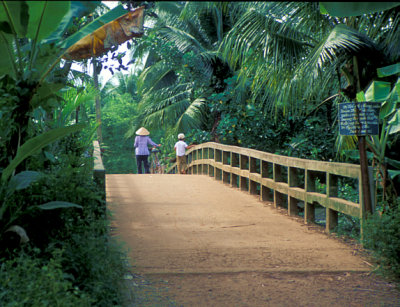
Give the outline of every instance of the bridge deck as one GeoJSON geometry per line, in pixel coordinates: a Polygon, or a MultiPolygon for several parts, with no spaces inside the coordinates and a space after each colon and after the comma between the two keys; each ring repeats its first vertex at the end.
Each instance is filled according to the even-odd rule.
{"type": "MultiPolygon", "coordinates": [[[[351,247],[312,229],[279,212],[270,205],[259,201],[258,198],[218,182],[206,176],[184,175],[106,175],[107,204],[114,214],[114,224],[117,234],[126,242],[130,249],[130,256],[136,272],[147,275],[176,277],[175,282],[183,281],[182,276],[191,275],[192,282],[196,284],[196,296],[185,302],[191,305],[200,305],[205,304],[218,305],[216,300],[204,301],[210,294],[209,289],[202,289],[199,280],[193,280],[194,275],[202,275],[210,280],[221,274],[244,274],[248,276],[264,274],[272,274],[263,283],[275,273],[290,274],[314,274],[319,275],[334,274],[336,282],[352,274],[364,274],[371,269],[360,256],[354,255],[354,251],[351,247]]],[[[311,295],[319,296],[319,292],[307,290],[303,302],[308,303],[311,295]]],[[[352,296],[343,296],[334,289],[338,300],[345,304],[352,296]]],[[[181,294],[181,288],[189,285],[189,278],[175,290],[181,294]]],[[[243,292],[248,296],[253,296],[241,286],[235,293],[243,292]]],[[[231,287],[232,277],[229,282],[225,280],[226,287],[231,287]]],[[[286,294],[282,293],[281,299],[285,299],[286,294]]],[[[271,288],[266,295],[271,295],[271,288]]],[[[289,280],[297,280],[292,276],[289,280]]],[[[326,287],[334,287],[333,283],[326,287]]],[[[314,283],[319,281],[314,278],[314,283]]]]}

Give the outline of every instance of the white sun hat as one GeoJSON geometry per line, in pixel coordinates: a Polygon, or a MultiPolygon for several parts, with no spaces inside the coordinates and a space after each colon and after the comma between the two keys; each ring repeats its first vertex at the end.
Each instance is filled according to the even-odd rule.
{"type": "Polygon", "coordinates": [[[180,140],[185,138],[185,135],[183,133],[179,133],[181,134],[178,134],[178,139],[180,139],[180,140]]]}
{"type": "Polygon", "coordinates": [[[138,135],[141,136],[145,136],[150,134],[150,133],[146,128],[142,127],[140,128],[136,131],[137,136],[138,135]]]}

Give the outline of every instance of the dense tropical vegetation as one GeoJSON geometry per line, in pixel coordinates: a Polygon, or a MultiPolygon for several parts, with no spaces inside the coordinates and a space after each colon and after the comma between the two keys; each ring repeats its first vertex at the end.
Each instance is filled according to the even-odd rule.
{"type": "Polygon", "coordinates": [[[60,60],[66,50],[81,38],[91,33],[94,28],[119,16],[124,10],[118,9],[102,15],[92,23],[91,28],[85,28],[88,18],[102,3],[93,1],[56,2],[44,1],[0,1],[0,41],[2,52],[0,67],[0,112],[1,124],[0,162],[1,176],[0,199],[0,298],[1,306],[88,306],[92,305],[111,306],[122,304],[122,277],[127,269],[123,263],[124,252],[110,237],[103,192],[92,180],[93,160],[90,156],[96,126],[90,122],[90,107],[93,102],[93,89],[78,80],[69,78],[71,64],[60,60]]]}
{"type": "MultiPolygon", "coordinates": [[[[344,2],[332,8],[329,3],[305,2],[140,2],[120,1],[126,9],[145,5],[146,16],[144,37],[128,41],[129,54],[118,53],[116,49],[96,59],[96,72],[111,70],[115,75],[97,89],[92,76],[72,69],[72,61],[61,59],[68,48],[100,26],[125,13],[121,6],[110,11],[98,1],[0,1],[0,45],[5,54],[0,59],[0,166],[1,176],[0,199],[0,300],[7,306],[30,299],[33,303],[48,300],[48,305],[93,305],[107,306],[123,304],[120,293],[124,252],[110,239],[107,215],[101,190],[92,182],[92,142],[96,137],[96,128],[101,129],[104,164],[108,173],[136,173],[133,149],[134,132],[142,125],[148,128],[154,141],[162,144],[162,163],[169,165],[174,157],[173,145],[179,132],[184,132],[189,143],[212,141],[301,158],[359,163],[356,137],[340,136],[338,132],[337,104],[352,101],[377,101],[382,103],[380,115],[380,135],[366,137],[368,161],[375,169],[377,205],[367,222],[363,243],[373,251],[382,269],[400,278],[400,211],[399,93],[400,57],[399,6],[395,3],[362,3],[350,9],[344,2]],[[101,100],[101,126],[96,118],[95,96],[101,100]],[[129,56],[134,70],[128,71],[120,59],[129,56]],[[18,291],[29,288],[31,292],[18,291]]],[[[359,221],[344,218],[339,226],[357,237],[359,221]]],[[[341,189],[342,193],[354,194],[354,187],[345,184],[341,189]]],[[[92,60],[82,60],[80,66],[92,65],[92,60]]]]}
{"type": "MultiPolygon", "coordinates": [[[[156,2],[147,8],[146,20],[150,26],[143,38],[132,47],[131,58],[142,61],[143,68],[136,71],[136,111],[130,120],[130,127],[123,140],[104,140],[108,148],[129,139],[133,144],[134,131],[141,126],[149,128],[154,138],[163,144],[164,160],[167,165],[174,155],[173,146],[178,132],[184,132],[191,143],[213,141],[285,155],[318,160],[360,163],[356,138],[338,135],[338,104],[350,101],[382,101],[380,135],[366,138],[369,164],[375,166],[375,179],[378,184],[376,211],[390,218],[397,215],[393,211],[398,207],[399,175],[398,133],[399,129],[398,89],[399,31],[398,5],[392,3],[379,5],[372,3],[352,7],[353,11],[348,9],[345,4],[332,7],[329,3],[301,2],[156,2]]],[[[339,220],[339,233],[351,233],[359,237],[359,221],[344,217],[339,220]]],[[[354,197],[356,188],[345,183],[340,189],[341,193],[354,197]]],[[[366,247],[380,239],[381,232],[365,236],[366,247]]],[[[397,235],[386,237],[391,242],[398,240],[397,235]]],[[[391,257],[393,268],[397,262],[396,257],[391,257]]],[[[388,243],[394,252],[399,249],[388,243]]],[[[126,172],[135,172],[133,168],[126,172]]]]}

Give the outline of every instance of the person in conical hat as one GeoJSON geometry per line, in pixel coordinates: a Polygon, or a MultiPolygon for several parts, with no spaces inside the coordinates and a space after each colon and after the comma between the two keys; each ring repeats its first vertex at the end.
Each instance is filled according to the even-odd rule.
{"type": "Polygon", "coordinates": [[[142,136],[146,136],[150,134],[150,133],[146,128],[142,127],[140,128],[136,131],[136,133],[137,135],[142,136]]]}
{"type": "Polygon", "coordinates": [[[142,174],[142,166],[143,164],[145,174],[149,174],[150,172],[148,158],[150,154],[148,147],[149,145],[152,146],[156,146],[160,148],[161,144],[157,144],[151,140],[149,136],[150,132],[145,128],[141,126],[136,132],[135,142],[134,143],[136,158],[138,174],[142,174]]]}
{"type": "Polygon", "coordinates": [[[195,145],[188,145],[185,141],[185,136],[183,133],[179,133],[181,134],[178,134],[178,143],[177,141],[174,147],[174,148],[176,152],[176,158],[177,163],[178,173],[183,174],[187,173],[186,172],[186,157],[185,155],[186,149],[189,149],[195,145]]]}

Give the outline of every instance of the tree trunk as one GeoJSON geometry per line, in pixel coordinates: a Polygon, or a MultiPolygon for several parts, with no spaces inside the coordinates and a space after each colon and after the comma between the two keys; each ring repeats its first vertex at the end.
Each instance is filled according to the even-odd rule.
{"type": "MultiPolygon", "coordinates": [[[[360,159],[361,176],[362,186],[362,193],[365,213],[372,214],[372,206],[370,189],[369,180],[368,163],[366,149],[366,143],[365,136],[358,135],[358,140],[360,159]]],[[[356,56],[354,56],[353,59],[354,72],[356,93],[361,91],[359,71],[358,68],[358,64],[356,56]]],[[[362,128],[360,124],[360,129],[362,128]]],[[[357,114],[358,117],[358,111],[357,114]]]]}
{"type": "Polygon", "coordinates": [[[93,76],[95,91],[95,99],[96,119],[96,123],[98,124],[97,131],[97,135],[99,143],[102,144],[102,137],[101,116],[101,102],[99,93],[98,76],[97,63],[96,58],[94,55],[92,59],[93,67],[93,76]]]}

